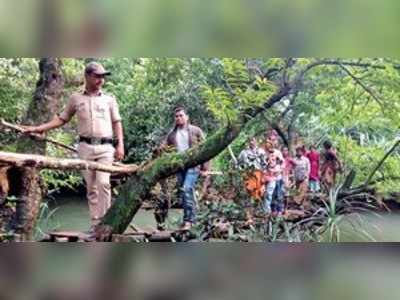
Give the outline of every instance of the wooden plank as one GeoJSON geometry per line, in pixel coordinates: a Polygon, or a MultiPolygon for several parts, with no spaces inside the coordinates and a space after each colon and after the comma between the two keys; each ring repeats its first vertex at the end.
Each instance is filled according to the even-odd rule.
{"type": "MultiPolygon", "coordinates": [[[[176,240],[183,240],[190,239],[191,235],[189,231],[143,231],[139,232],[133,232],[126,234],[120,235],[116,234],[112,236],[112,242],[154,242],[172,242],[176,240]]],[[[95,241],[93,236],[87,233],[74,231],[54,231],[46,234],[46,238],[41,241],[46,242],[91,242],[95,241]]]]}
{"type": "Polygon", "coordinates": [[[85,240],[89,238],[91,236],[88,234],[83,232],[69,231],[54,231],[47,234],[52,238],[50,239],[65,238],[69,239],[72,241],[85,240]]]}

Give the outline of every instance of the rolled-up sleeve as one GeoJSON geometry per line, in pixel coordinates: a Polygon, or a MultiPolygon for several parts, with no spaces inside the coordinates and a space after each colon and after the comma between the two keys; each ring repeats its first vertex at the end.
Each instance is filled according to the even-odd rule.
{"type": "Polygon", "coordinates": [[[69,100],[62,113],[58,114],[58,117],[65,122],[69,122],[76,112],[76,107],[74,97],[71,96],[69,100]]]}
{"type": "Polygon", "coordinates": [[[111,103],[111,117],[112,123],[115,123],[121,121],[121,118],[117,101],[116,100],[113,96],[112,98],[111,103]]]}

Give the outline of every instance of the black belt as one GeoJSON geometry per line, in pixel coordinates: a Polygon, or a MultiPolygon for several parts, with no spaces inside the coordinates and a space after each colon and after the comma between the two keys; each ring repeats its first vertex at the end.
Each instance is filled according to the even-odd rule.
{"type": "Polygon", "coordinates": [[[79,142],[84,142],[90,145],[98,145],[109,144],[113,144],[114,140],[111,138],[90,137],[88,137],[80,136],[79,138],[79,142]]]}

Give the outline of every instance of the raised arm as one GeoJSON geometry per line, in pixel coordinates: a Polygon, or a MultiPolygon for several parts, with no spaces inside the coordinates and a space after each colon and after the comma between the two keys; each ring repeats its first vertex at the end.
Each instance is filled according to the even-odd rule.
{"type": "Polygon", "coordinates": [[[53,129],[58,128],[62,126],[66,123],[69,122],[72,117],[76,112],[76,108],[73,95],[71,96],[64,110],[60,115],[56,115],[51,121],[38,126],[21,126],[25,129],[25,133],[37,133],[41,134],[53,129]]]}
{"type": "Polygon", "coordinates": [[[60,118],[60,117],[56,115],[51,121],[38,126],[21,126],[24,130],[25,133],[44,133],[50,130],[61,127],[62,126],[65,124],[65,121],[60,118]]]}

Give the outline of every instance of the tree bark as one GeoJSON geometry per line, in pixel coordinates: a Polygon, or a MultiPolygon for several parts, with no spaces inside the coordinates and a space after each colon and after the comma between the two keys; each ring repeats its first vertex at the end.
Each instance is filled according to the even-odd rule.
{"type": "MultiPolygon", "coordinates": [[[[56,58],[42,58],[39,63],[39,79],[37,83],[33,98],[23,122],[25,124],[39,124],[50,121],[58,111],[64,84],[63,76],[61,70],[61,60],[56,58]]],[[[16,214],[16,232],[20,234],[24,239],[28,240],[32,239],[35,225],[43,195],[39,174],[37,168],[21,168],[21,179],[24,183],[21,190],[17,196],[19,200],[17,205],[16,214]]],[[[46,151],[46,141],[34,141],[28,138],[21,138],[17,146],[17,151],[45,155],[46,151]]]]}

